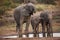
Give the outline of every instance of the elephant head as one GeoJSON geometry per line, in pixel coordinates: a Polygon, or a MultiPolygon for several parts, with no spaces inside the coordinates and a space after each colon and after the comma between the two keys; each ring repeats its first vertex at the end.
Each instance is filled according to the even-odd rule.
{"type": "Polygon", "coordinates": [[[30,3],[28,3],[25,7],[25,8],[30,15],[34,15],[32,14],[36,12],[35,9],[34,4],[30,3]]]}

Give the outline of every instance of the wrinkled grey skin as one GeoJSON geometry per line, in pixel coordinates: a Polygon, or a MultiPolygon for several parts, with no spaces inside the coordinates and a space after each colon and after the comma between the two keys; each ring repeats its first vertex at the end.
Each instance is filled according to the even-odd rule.
{"type": "Polygon", "coordinates": [[[40,14],[37,14],[37,13],[31,17],[31,23],[33,30],[34,33],[34,37],[38,37],[39,36],[35,33],[38,33],[39,26],[38,28],[40,21],[40,14]]]}
{"type": "Polygon", "coordinates": [[[25,31],[27,34],[28,30],[28,29],[30,21],[31,15],[33,15],[33,12],[35,12],[35,8],[33,4],[31,3],[29,3],[23,6],[20,6],[16,8],[15,9],[14,14],[14,18],[16,22],[16,30],[18,33],[20,38],[21,36],[22,38],[22,26],[25,22],[26,24],[26,30],[25,31]]]}
{"type": "Polygon", "coordinates": [[[34,16],[31,18],[31,24],[35,34],[34,33],[34,37],[38,36],[37,37],[39,36],[35,33],[38,33],[38,29],[39,27],[38,28],[39,24],[40,22],[42,26],[42,28],[43,37],[45,37],[45,26],[47,29],[47,37],[52,37],[53,35],[53,34],[52,30],[53,32],[52,27],[52,23],[51,25],[52,21],[52,17],[51,12],[47,11],[42,11],[42,12],[38,14],[40,15],[34,16]]]}

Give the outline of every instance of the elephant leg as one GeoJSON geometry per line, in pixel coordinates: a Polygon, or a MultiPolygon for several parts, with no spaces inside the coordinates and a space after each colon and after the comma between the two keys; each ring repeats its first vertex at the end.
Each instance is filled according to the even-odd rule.
{"type": "Polygon", "coordinates": [[[34,27],[34,37],[36,37],[36,27],[34,27]]]}
{"type": "Polygon", "coordinates": [[[48,25],[48,23],[46,23],[47,31],[47,37],[50,37],[50,29],[48,25]]]}
{"type": "Polygon", "coordinates": [[[39,25],[37,25],[36,28],[36,34],[37,32],[36,37],[39,37],[39,32],[38,34],[39,30],[39,25]]]}
{"type": "Polygon", "coordinates": [[[19,32],[20,27],[20,23],[17,23],[16,28],[16,32],[19,32]]]}
{"type": "Polygon", "coordinates": [[[42,32],[44,38],[45,36],[45,26],[44,22],[40,23],[42,24],[42,32]]]}
{"type": "Polygon", "coordinates": [[[43,38],[44,36],[45,38],[45,27],[42,27],[43,38]]]}
{"type": "Polygon", "coordinates": [[[16,24],[16,32],[18,32],[20,28],[20,24],[19,19],[15,18],[16,24]]]}
{"type": "Polygon", "coordinates": [[[35,32],[36,34],[36,26],[34,22],[32,21],[31,23],[34,35],[34,37],[36,37],[35,32]]]}
{"type": "Polygon", "coordinates": [[[20,29],[20,20],[19,19],[15,19],[16,21],[16,25],[17,23],[16,27],[16,31],[18,34],[19,35],[20,35],[20,31],[19,33],[20,29]]]}
{"type": "Polygon", "coordinates": [[[19,37],[22,37],[22,28],[23,30],[22,26],[23,28],[23,23],[24,19],[22,18],[20,21],[20,27],[18,35],[19,33],[19,37]]]}
{"type": "Polygon", "coordinates": [[[22,38],[22,25],[24,24],[20,24],[20,29],[18,33],[20,38],[21,36],[22,38]]]}
{"type": "Polygon", "coordinates": [[[53,24],[49,23],[50,35],[50,37],[53,37],[53,32],[52,25],[53,24]]]}
{"type": "Polygon", "coordinates": [[[28,37],[28,31],[29,23],[26,23],[26,28],[25,32],[27,37],[28,37]]]}
{"type": "Polygon", "coordinates": [[[18,33],[19,37],[22,37],[21,32],[21,24],[19,23],[17,23],[16,28],[16,32],[18,33]]]}
{"type": "Polygon", "coordinates": [[[28,30],[30,22],[30,18],[29,17],[26,23],[26,27],[25,31],[27,38],[28,36],[28,30]]]}
{"type": "Polygon", "coordinates": [[[37,25],[34,24],[33,27],[34,37],[37,37],[37,25]]]}
{"type": "Polygon", "coordinates": [[[50,37],[50,29],[48,25],[47,30],[47,37],[50,37]]]}

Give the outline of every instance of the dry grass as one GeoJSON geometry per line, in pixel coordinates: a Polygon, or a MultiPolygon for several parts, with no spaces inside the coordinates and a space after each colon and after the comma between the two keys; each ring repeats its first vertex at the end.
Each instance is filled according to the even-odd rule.
{"type": "Polygon", "coordinates": [[[37,10],[37,11],[49,9],[47,10],[53,10],[56,6],[55,5],[51,5],[45,4],[47,5],[43,4],[39,4],[35,5],[35,6],[37,10]]]}

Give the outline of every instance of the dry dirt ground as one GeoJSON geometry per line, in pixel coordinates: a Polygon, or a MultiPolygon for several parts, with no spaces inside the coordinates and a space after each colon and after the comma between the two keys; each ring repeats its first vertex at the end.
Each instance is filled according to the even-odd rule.
{"type": "Polygon", "coordinates": [[[0,38],[0,40],[60,40],[60,38],[21,38],[9,39],[0,38]]]}

